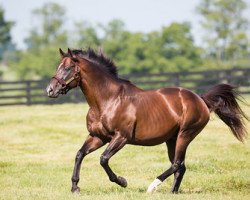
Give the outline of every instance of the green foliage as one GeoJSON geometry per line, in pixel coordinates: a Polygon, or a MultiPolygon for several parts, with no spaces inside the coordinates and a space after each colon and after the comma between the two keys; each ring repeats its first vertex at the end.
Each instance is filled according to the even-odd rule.
{"type": "MultiPolygon", "coordinates": [[[[96,27],[86,22],[80,22],[75,23],[75,31],[73,31],[73,40],[70,41],[75,45],[71,48],[91,47],[96,49],[100,48],[103,49],[104,53],[115,61],[121,74],[136,72],[152,72],[156,73],[165,71],[180,71],[194,69],[197,64],[201,62],[199,48],[194,45],[193,39],[190,31],[191,27],[188,23],[173,23],[168,27],[164,27],[159,31],[151,32],[146,34],[138,32],[132,33],[127,31],[125,25],[121,20],[115,19],[104,25],[102,24],[96,27]]],[[[67,42],[72,34],[67,34],[63,29],[63,21],[58,20],[59,16],[63,18],[64,9],[52,4],[47,4],[42,8],[36,10],[32,13],[42,21],[42,27],[37,27],[30,31],[30,36],[26,39],[27,51],[19,52],[19,61],[15,66],[15,70],[21,78],[47,77],[52,75],[58,60],[57,47],[63,47],[67,46],[67,42]],[[46,24],[49,19],[50,23],[46,24]]]]}
{"type": "Polygon", "coordinates": [[[74,45],[69,45],[73,48],[80,48],[85,47],[85,48],[89,47],[96,48],[99,46],[100,46],[101,42],[96,30],[97,29],[87,22],[83,21],[83,22],[80,21],[75,23],[75,29],[73,32],[74,42],[73,40],[74,45]]]}
{"type": "Polygon", "coordinates": [[[207,44],[208,50],[207,55],[208,53],[211,57],[215,57],[218,61],[233,60],[247,58],[249,45],[247,34],[246,32],[249,22],[246,18],[243,17],[242,12],[246,9],[247,5],[243,0],[201,0],[201,2],[197,8],[198,13],[203,17],[202,25],[205,30],[207,30],[207,34],[205,40],[207,44]]]}
{"type": "Polygon", "coordinates": [[[135,72],[147,72],[151,73],[172,72],[209,69],[216,68],[228,68],[237,66],[239,64],[249,65],[249,39],[246,33],[248,25],[248,20],[243,17],[242,14],[246,7],[246,3],[242,0],[202,0],[196,9],[203,19],[202,26],[208,33],[205,38],[206,46],[202,48],[195,45],[191,31],[191,26],[188,22],[178,23],[174,22],[168,26],[164,26],[159,30],[146,33],[128,31],[123,21],[116,19],[112,20],[107,24],[103,24],[93,25],[85,21],[77,21],[71,30],[65,26],[66,13],[65,8],[58,4],[54,3],[46,3],[40,8],[33,11],[33,19],[37,21],[37,26],[33,27],[25,41],[27,49],[17,52],[17,59],[13,60],[12,68],[18,75],[21,79],[32,78],[38,78],[49,77],[53,74],[59,59],[58,48],[86,48],[91,47],[95,49],[101,48],[105,54],[114,60],[121,74],[125,74],[135,72]]]}
{"type": "Polygon", "coordinates": [[[33,50],[38,51],[43,48],[47,47],[47,45],[54,45],[65,44],[66,41],[67,43],[67,37],[66,33],[63,28],[64,23],[65,19],[65,9],[61,6],[59,4],[53,3],[45,3],[42,8],[37,9],[33,10],[32,15],[33,13],[33,18],[39,22],[40,23],[38,27],[33,27],[33,28],[30,32],[30,36],[25,40],[27,45],[27,48],[33,50]]]}
{"type": "Polygon", "coordinates": [[[17,64],[16,62],[12,64],[12,68],[16,71],[20,79],[35,78],[41,78],[50,77],[54,72],[59,59],[58,48],[62,47],[66,48],[68,44],[68,37],[66,32],[63,27],[64,23],[65,15],[65,9],[61,6],[57,4],[53,3],[46,3],[43,7],[39,9],[35,9],[32,13],[33,13],[33,18],[41,23],[38,27],[34,27],[30,32],[30,34],[25,40],[27,47],[26,51],[21,51],[17,54],[19,58],[17,64]]]}
{"type": "Polygon", "coordinates": [[[15,66],[15,71],[17,72],[20,79],[30,79],[43,78],[47,78],[51,77],[53,73],[54,73],[60,57],[58,53],[58,49],[51,45],[46,48],[43,48],[36,52],[32,53],[29,50],[24,52],[18,52],[18,57],[20,57],[18,64],[13,63],[13,69],[15,66]]]}
{"type": "Polygon", "coordinates": [[[4,11],[2,7],[0,7],[0,60],[2,60],[5,52],[11,50],[13,50],[15,48],[14,45],[11,40],[11,36],[10,32],[12,27],[13,27],[14,23],[11,21],[6,21],[6,19],[4,17],[4,11]]]}
{"type": "Polygon", "coordinates": [[[124,57],[123,51],[126,49],[126,41],[128,38],[129,33],[126,32],[124,23],[120,20],[112,20],[105,26],[106,25],[101,25],[101,27],[104,33],[104,35],[102,39],[102,47],[107,55],[108,55],[112,58],[119,63],[124,57]]]}
{"type": "Polygon", "coordinates": [[[125,30],[122,22],[117,20],[111,22],[108,26],[105,36],[102,43],[106,53],[116,61],[122,73],[139,72],[139,71],[150,72],[177,71],[190,70],[195,69],[196,64],[201,62],[200,57],[200,49],[194,45],[193,39],[190,30],[190,25],[187,23],[173,23],[168,27],[164,27],[159,31],[146,34],[140,33],[130,33],[125,30]]]}
{"type": "Polygon", "coordinates": [[[181,24],[177,23],[173,23],[168,27],[166,27],[162,29],[161,40],[161,44],[160,48],[162,51],[162,55],[167,59],[173,62],[176,71],[183,71],[193,69],[195,69],[201,61],[200,58],[200,49],[194,45],[193,36],[192,38],[191,31],[191,27],[189,23],[183,23],[181,24]]]}

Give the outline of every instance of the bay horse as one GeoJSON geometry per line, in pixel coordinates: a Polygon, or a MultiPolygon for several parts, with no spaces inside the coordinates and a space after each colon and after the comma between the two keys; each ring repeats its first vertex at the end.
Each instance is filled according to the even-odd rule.
{"type": "Polygon", "coordinates": [[[144,90],[137,87],[127,80],[119,78],[115,64],[101,52],[96,52],[90,48],[87,50],[70,50],[66,53],[59,49],[61,57],[60,63],[55,74],[46,89],[49,97],[56,98],[61,94],[65,94],[71,89],[79,86],[83,93],[89,106],[89,110],[87,116],[87,127],[89,134],[83,145],[77,153],[72,178],[72,193],[79,193],[80,189],[78,186],[81,163],[85,156],[108,143],[107,147],[100,157],[100,163],[108,175],[109,179],[122,187],[126,187],[127,183],[126,179],[115,174],[109,165],[109,159],[127,144],[147,146],[158,145],[165,142],[168,150],[168,156],[171,163],[170,167],[156,178],[149,186],[147,192],[151,193],[167,178],[174,173],[174,180],[172,188],[172,193],[177,193],[186,170],[185,163],[185,156],[188,145],[202,130],[208,122],[212,111],[216,113],[223,122],[230,128],[232,133],[238,140],[243,141],[247,134],[244,124],[244,118],[248,119],[239,106],[237,102],[239,95],[233,86],[228,84],[219,84],[213,87],[204,94],[200,96],[186,89],[179,87],[172,87],[153,90],[144,90]]]}

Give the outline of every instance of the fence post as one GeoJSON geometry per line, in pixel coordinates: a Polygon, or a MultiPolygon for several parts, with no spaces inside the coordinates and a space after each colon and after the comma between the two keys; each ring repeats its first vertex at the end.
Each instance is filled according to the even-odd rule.
{"type": "Polygon", "coordinates": [[[31,85],[31,83],[32,82],[28,81],[26,83],[26,105],[31,105],[31,87],[30,89],[31,85]]]}
{"type": "Polygon", "coordinates": [[[233,84],[233,81],[232,83],[233,79],[232,77],[233,75],[232,74],[234,70],[235,69],[230,69],[227,71],[225,71],[225,75],[226,83],[231,84],[229,83],[233,84]]]}
{"type": "Polygon", "coordinates": [[[173,85],[177,87],[180,86],[180,79],[179,75],[181,74],[177,73],[175,75],[174,81],[175,85],[173,85]]]}

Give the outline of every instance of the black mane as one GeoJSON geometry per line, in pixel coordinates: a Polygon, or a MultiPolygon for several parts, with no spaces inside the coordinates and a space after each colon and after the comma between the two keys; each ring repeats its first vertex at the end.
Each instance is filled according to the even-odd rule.
{"type": "Polygon", "coordinates": [[[88,50],[76,49],[72,50],[73,55],[79,56],[84,58],[94,63],[99,65],[101,67],[106,70],[111,74],[116,77],[118,76],[117,72],[117,68],[116,66],[111,59],[105,56],[102,51],[96,52],[91,48],[86,49],[88,50]]]}

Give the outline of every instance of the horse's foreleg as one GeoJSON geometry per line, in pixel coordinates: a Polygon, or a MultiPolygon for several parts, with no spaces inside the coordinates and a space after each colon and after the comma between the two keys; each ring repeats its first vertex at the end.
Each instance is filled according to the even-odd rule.
{"type": "Polygon", "coordinates": [[[108,146],[102,155],[100,159],[100,163],[101,165],[104,169],[109,177],[110,181],[113,182],[114,182],[123,187],[125,187],[127,186],[127,182],[125,178],[121,177],[116,175],[109,166],[108,162],[111,157],[121,149],[124,147],[127,141],[127,139],[123,137],[118,133],[112,138],[112,139],[108,146]]]}
{"type": "Polygon", "coordinates": [[[89,135],[81,148],[77,153],[75,160],[75,164],[72,177],[72,187],[71,191],[74,193],[78,193],[80,192],[80,188],[77,185],[79,181],[79,177],[81,165],[83,158],[88,154],[96,150],[105,144],[101,139],[97,137],[93,137],[89,135]]]}

